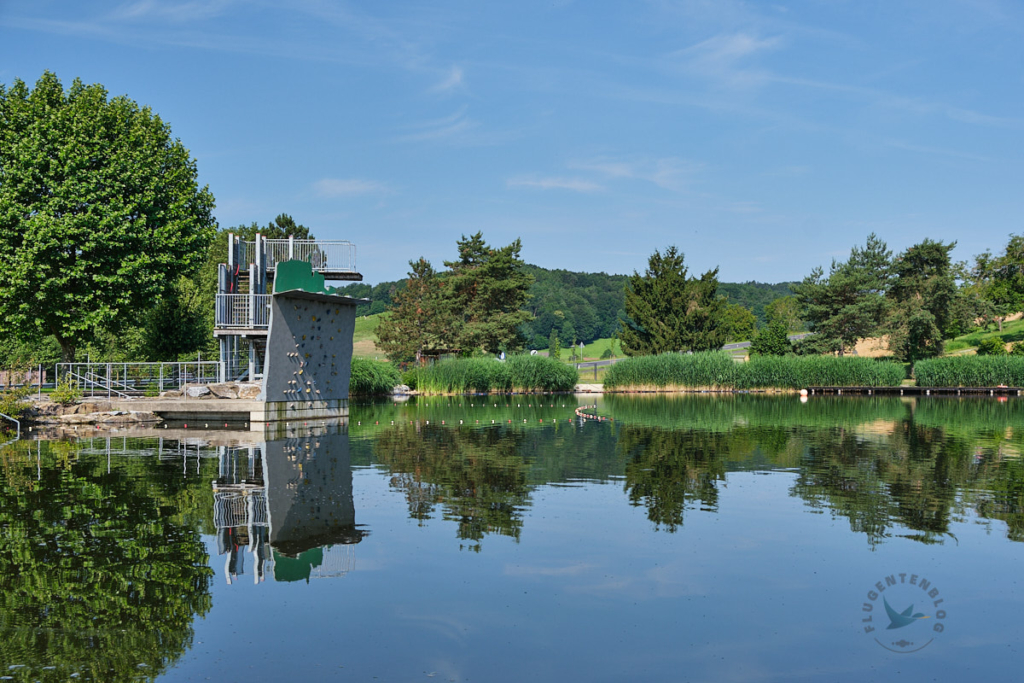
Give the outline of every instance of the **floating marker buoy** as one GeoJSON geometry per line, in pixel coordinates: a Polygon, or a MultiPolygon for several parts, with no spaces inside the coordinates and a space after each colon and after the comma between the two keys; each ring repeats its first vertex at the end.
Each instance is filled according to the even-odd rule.
{"type": "Polygon", "coordinates": [[[188,427],[187,423],[185,423],[184,426],[185,429],[189,428],[188,427]]]}
{"type": "Polygon", "coordinates": [[[204,428],[208,428],[208,423],[204,423],[204,428]]]}

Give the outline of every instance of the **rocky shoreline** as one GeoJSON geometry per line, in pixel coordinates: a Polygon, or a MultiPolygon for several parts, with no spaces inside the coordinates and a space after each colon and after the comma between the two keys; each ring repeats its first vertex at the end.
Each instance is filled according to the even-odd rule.
{"type": "Polygon", "coordinates": [[[158,397],[142,397],[131,399],[132,404],[138,403],[138,410],[124,410],[124,399],[111,400],[107,399],[85,398],[74,404],[65,406],[51,401],[44,395],[41,400],[30,398],[30,405],[20,417],[22,424],[36,426],[66,426],[89,425],[117,427],[131,425],[143,425],[163,422],[162,418],[147,407],[147,403],[154,403],[164,399],[178,399],[207,401],[230,400],[253,400],[260,394],[259,384],[230,382],[219,384],[203,384],[187,385],[181,390],[161,392],[158,397]]]}

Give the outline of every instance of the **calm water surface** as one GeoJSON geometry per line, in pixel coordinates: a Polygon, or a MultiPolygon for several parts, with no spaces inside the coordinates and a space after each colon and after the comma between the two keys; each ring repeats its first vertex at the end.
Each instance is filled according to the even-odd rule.
{"type": "Polygon", "coordinates": [[[1015,680],[1023,657],[1024,402],[995,400],[729,397],[608,397],[597,400],[596,413],[615,420],[581,422],[573,417],[576,398],[428,399],[354,407],[348,426],[298,426],[273,438],[216,432],[50,441],[21,441],[0,450],[0,680],[194,681],[565,681],[1015,680]]]}

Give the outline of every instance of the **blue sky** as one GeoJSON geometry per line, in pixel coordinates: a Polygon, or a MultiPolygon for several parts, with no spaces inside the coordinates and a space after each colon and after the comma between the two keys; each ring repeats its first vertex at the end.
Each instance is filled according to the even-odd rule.
{"type": "Polygon", "coordinates": [[[368,282],[403,278],[412,258],[453,259],[458,236],[481,230],[492,245],[522,238],[524,259],[544,267],[622,273],[643,270],[652,251],[675,243],[685,254],[692,273],[719,266],[722,281],[798,280],[875,232],[897,252],[927,237],[957,242],[956,259],[1003,247],[1010,233],[1024,232],[1024,3],[998,0],[807,0],[796,2],[677,1],[345,2],[302,0],[280,3],[221,0],[82,2],[0,0],[0,82],[36,81],[45,69],[55,72],[67,87],[76,76],[152,107],[191,151],[217,202],[216,216],[223,228],[289,213],[323,238],[355,241],[361,270],[368,282]]]}

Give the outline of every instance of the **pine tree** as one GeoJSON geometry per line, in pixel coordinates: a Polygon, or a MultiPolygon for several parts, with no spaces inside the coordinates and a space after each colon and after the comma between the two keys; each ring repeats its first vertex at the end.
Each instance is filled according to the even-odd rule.
{"type": "Polygon", "coordinates": [[[420,361],[423,356],[458,351],[457,343],[459,322],[454,312],[450,295],[450,284],[436,272],[428,261],[422,258],[417,261],[410,261],[410,270],[406,288],[394,295],[390,314],[381,316],[376,332],[379,346],[392,361],[403,362],[414,360],[420,361]]]}
{"type": "Polygon", "coordinates": [[[699,279],[688,277],[684,254],[671,245],[663,255],[657,250],[650,256],[648,267],[643,275],[635,273],[628,279],[625,290],[625,319],[621,320],[622,330],[619,335],[624,353],[630,356],[648,355],[676,351],[701,351],[721,348],[725,341],[724,299],[717,296],[717,268],[706,272],[699,279]]]}

